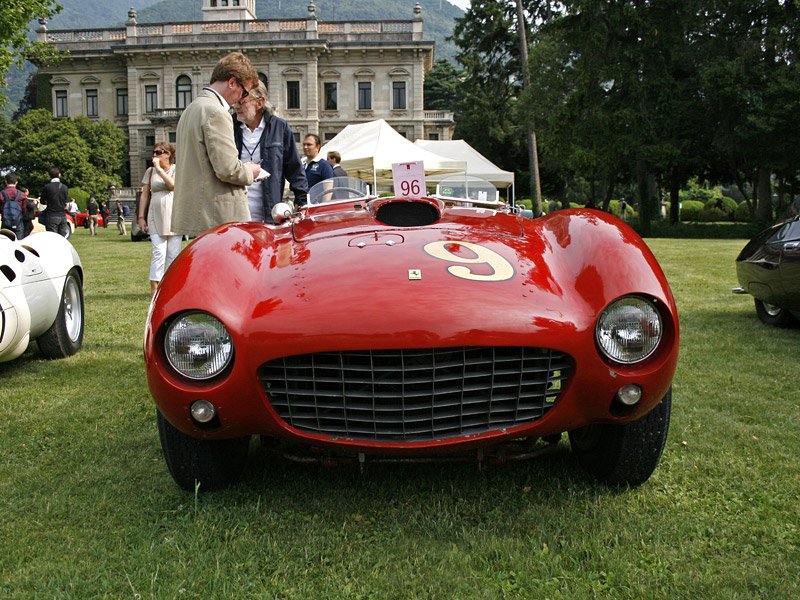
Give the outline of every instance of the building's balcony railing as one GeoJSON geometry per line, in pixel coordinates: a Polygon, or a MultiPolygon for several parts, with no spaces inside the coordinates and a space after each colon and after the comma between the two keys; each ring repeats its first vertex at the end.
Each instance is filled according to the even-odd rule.
{"type": "Polygon", "coordinates": [[[424,121],[442,121],[451,123],[454,122],[454,113],[446,111],[437,111],[426,110],[424,113],[424,121]]]}
{"type": "Polygon", "coordinates": [[[149,45],[163,43],[191,43],[214,42],[219,36],[242,35],[251,40],[287,41],[292,40],[369,41],[411,41],[421,39],[421,30],[413,21],[385,21],[319,22],[315,20],[294,19],[290,20],[251,20],[142,24],[129,24],[126,28],[103,29],[78,29],[49,31],[43,24],[37,31],[37,41],[55,45],[64,50],[75,50],[97,48],[93,44],[103,43],[110,47],[121,45],[149,45]]]}
{"type": "Polygon", "coordinates": [[[182,108],[159,108],[145,115],[155,118],[170,119],[179,118],[184,109],[182,108]]]}

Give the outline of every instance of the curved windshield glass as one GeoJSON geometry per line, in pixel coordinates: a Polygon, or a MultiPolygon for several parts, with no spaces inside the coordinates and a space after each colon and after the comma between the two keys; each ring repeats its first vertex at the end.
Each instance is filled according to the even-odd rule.
{"type": "Polygon", "coordinates": [[[308,203],[312,205],[327,203],[335,201],[349,201],[356,200],[368,197],[370,193],[369,187],[366,183],[359,179],[351,177],[335,177],[330,179],[324,180],[314,185],[308,192],[308,203]]]}
{"type": "Polygon", "coordinates": [[[477,203],[496,204],[500,204],[499,192],[493,184],[480,178],[463,174],[448,177],[440,181],[437,186],[436,195],[443,198],[471,200],[477,203]]]}

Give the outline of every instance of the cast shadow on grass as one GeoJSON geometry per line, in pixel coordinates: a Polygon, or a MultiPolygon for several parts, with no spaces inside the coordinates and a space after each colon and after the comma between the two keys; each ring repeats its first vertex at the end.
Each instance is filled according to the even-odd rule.
{"type": "Polygon", "coordinates": [[[511,461],[500,464],[486,464],[479,470],[477,461],[429,463],[368,463],[362,474],[357,463],[328,466],[299,463],[282,458],[256,445],[251,448],[248,465],[242,479],[233,489],[237,495],[249,496],[254,499],[269,495],[271,502],[289,505],[295,504],[298,496],[311,499],[315,512],[332,515],[340,513],[343,501],[355,511],[368,511],[378,503],[411,501],[416,498],[434,497],[451,501],[481,501],[487,497],[518,498],[559,507],[565,488],[581,495],[615,495],[619,490],[600,485],[579,467],[565,436],[554,451],[534,459],[511,461]]]}
{"type": "MultiPolygon", "coordinates": [[[[743,336],[746,332],[740,329],[744,326],[749,327],[756,331],[798,331],[800,327],[796,324],[786,327],[778,327],[762,323],[758,317],[752,303],[735,310],[724,310],[712,308],[693,309],[691,313],[691,320],[701,324],[705,327],[718,328],[730,328],[730,332],[737,337],[743,336]]],[[[689,322],[687,318],[683,321],[689,322]]]]}

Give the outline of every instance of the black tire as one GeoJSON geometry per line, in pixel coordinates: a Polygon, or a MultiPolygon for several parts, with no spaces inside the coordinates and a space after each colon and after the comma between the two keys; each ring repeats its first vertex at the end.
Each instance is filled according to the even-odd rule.
{"type": "Polygon", "coordinates": [[[225,440],[204,440],[191,437],[181,432],[168,422],[158,410],[157,417],[160,441],[169,471],[176,483],[184,490],[193,491],[198,483],[200,491],[213,491],[223,489],[239,480],[247,460],[250,436],[225,440]]]}
{"type": "Polygon", "coordinates": [[[773,326],[785,328],[797,325],[797,321],[793,315],[788,310],[772,305],[765,303],[759,299],[754,299],[756,312],[762,323],[773,326]]]}
{"type": "Polygon", "coordinates": [[[671,387],[659,404],[640,420],[624,425],[602,424],[591,425],[574,431],[569,432],[570,445],[580,464],[586,471],[600,481],[613,486],[637,486],[647,481],[655,469],[663,452],[668,433],[671,410],[672,392],[671,387]]]}
{"type": "Polygon", "coordinates": [[[56,319],[48,330],[36,339],[37,344],[42,355],[49,359],[64,358],[74,354],[81,348],[84,332],[84,300],[82,282],[77,268],[73,268],[67,274],[56,319]]]}

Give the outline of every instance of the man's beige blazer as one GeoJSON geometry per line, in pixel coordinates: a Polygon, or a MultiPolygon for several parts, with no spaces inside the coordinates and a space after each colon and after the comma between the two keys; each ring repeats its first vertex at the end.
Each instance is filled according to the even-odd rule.
{"type": "Polygon", "coordinates": [[[203,90],[182,113],[177,128],[176,159],[176,175],[172,214],[172,230],[177,234],[197,235],[222,223],[248,221],[250,217],[245,187],[253,182],[252,172],[241,162],[234,142],[232,117],[212,91],[203,90]]]}

